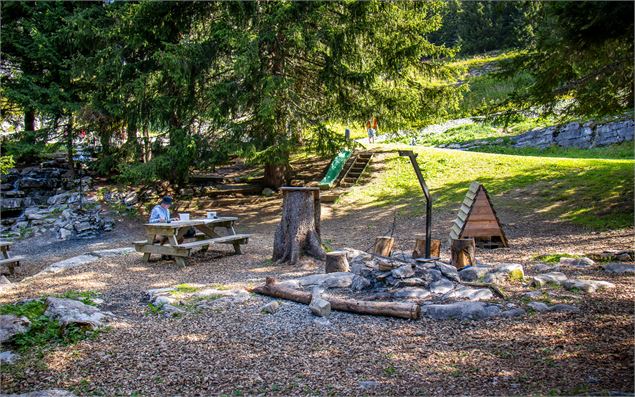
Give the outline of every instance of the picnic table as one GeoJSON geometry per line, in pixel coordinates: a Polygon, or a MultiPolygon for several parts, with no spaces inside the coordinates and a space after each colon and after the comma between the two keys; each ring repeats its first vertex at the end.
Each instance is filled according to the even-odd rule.
{"type": "Polygon", "coordinates": [[[20,256],[11,257],[9,253],[10,248],[13,243],[6,241],[0,241],[0,250],[1,254],[0,261],[0,265],[5,266],[8,268],[10,274],[13,275],[15,266],[19,266],[19,261],[25,258],[20,256]]]}
{"type": "Polygon", "coordinates": [[[185,221],[176,221],[160,223],[148,223],[144,225],[147,239],[134,242],[136,251],[144,253],[144,261],[149,261],[152,254],[173,256],[177,264],[185,267],[185,258],[190,257],[194,252],[205,251],[213,244],[232,244],[236,254],[241,254],[241,244],[247,244],[250,234],[235,234],[234,223],[239,219],[235,217],[220,217],[212,219],[205,218],[201,219],[193,219],[185,221]],[[194,237],[194,241],[179,243],[179,240],[183,241],[184,235],[190,228],[194,228],[197,232],[194,237]],[[225,229],[224,235],[217,233],[217,229],[225,229]],[[167,240],[165,245],[160,240],[167,240]]]}

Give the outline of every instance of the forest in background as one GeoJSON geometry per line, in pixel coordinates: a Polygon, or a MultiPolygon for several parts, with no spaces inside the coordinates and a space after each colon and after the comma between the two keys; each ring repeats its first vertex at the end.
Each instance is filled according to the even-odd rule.
{"type": "Polygon", "coordinates": [[[16,133],[4,135],[1,150],[3,170],[17,163],[30,164],[48,152],[64,150],[71,161],[77,146],[94,139],[100,149],[89,166],[96,172],[132,184],[166,179],[177,184],[185,182],[192,169],[208,169],[237,156],[264,167],[266,185],[281,186],[292,153],[299,151],[329,155],[347,144],[336,125],[361,124],[373,114],[381,121],[382,129],[413,129],[464,115],[478,115],[517,120],[529,112],[552,117],[600,117],[633,111],[633,2],[625,2],[313,2],[100,2],[2,2],[1,9],[0,109],[5,126],[14,124],[16,133]],[[487,101],[464,102],[469,87],[458,82],[469,66],[466,55],[508,50],[489,80],[509,86],[506,92],[487,101]]]}

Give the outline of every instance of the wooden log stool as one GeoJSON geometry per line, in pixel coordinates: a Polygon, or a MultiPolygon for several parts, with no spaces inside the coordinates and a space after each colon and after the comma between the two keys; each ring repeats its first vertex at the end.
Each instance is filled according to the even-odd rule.
{"type": "Polygon", "coordinates": [[[374,245],[373,252],[377,255],[388,257],[390,256],[393,248],[394,242],[394,238],[387,236],[380,236],[376,238],[374,245]]]}
{"type": "Polygon", "coordinates": [[[458,269],[462,269],[463,267],[476,265],[475,252],[475,240],[472,238],[465,238],[463,239],[452,239],[451,244],[451,264],[458,269]]]}
{"type": "Polygon", "coordinates": [[[325,273],[340,272],[346,272],[350,271],[349,265],[345,251],[333,251],[326,254],[326,258],[325,273]]]}
{"type": "MultiPolygon", "coordinates": [[[[417,234],[415,237],[415,246],[412,255],[413,258],[421,258],[425,257],[425,253],[426,239],[425,235],[421,234],[417,234]]],[[[430,258],[439,258],[441,250],[441,240],[431,239],[430,252],[430,258]]]]}

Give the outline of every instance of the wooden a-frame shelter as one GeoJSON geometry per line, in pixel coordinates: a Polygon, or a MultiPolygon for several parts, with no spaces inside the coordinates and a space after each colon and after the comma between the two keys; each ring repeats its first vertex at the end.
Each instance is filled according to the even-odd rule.
{"type": "Polygon", "coordinates": [[[508,247],[508,242],[500,222],[492,204],[489,196],[483,185],[477,182],[473,182],[470,186],[456,218],[450,232],[450,239],[469,238],[474,238],[477,245],[485,248],[508,247]]]}

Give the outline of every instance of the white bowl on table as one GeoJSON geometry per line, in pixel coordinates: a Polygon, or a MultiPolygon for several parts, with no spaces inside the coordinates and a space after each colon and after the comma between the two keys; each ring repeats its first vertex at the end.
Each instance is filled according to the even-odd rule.
{"type": "Polygon", "coordinates": [[[207,212],[207,219],[216,219],[217,217],[217,212],[207,212]]]}

